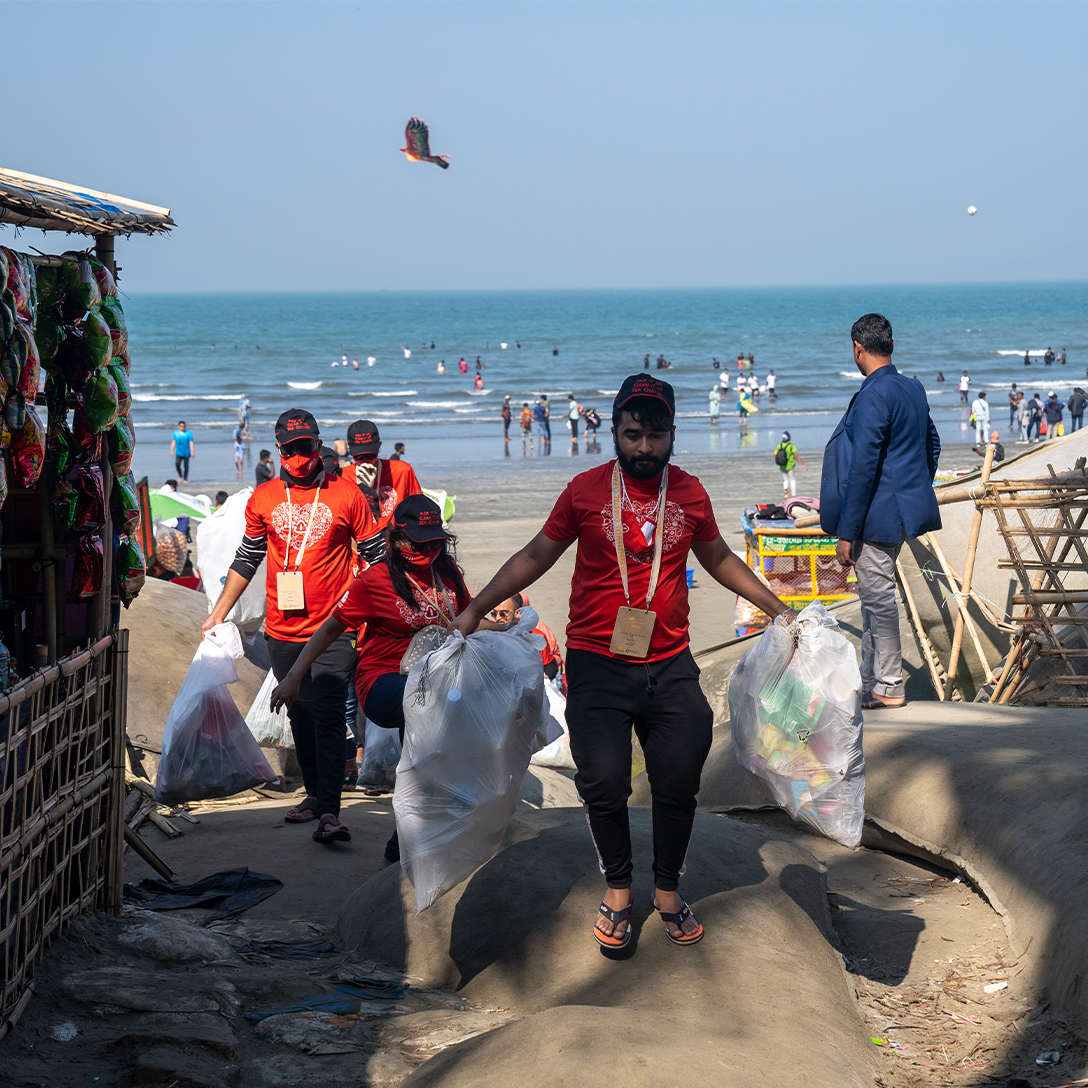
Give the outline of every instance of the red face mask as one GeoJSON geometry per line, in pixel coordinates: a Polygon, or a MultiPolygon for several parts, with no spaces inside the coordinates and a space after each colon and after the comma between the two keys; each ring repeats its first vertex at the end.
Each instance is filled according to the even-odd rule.
{"type": "Polygon", "coordinates": [[[420,551],[402,544],[398,544],[398,550],[408,564],[418,567],[428,567],[432,565],[442,550],[440,544],[420,545],[420,551]]]}
{"type": "Polygon", "coordinates": [[[321,460],[319,451],[312,454],[281,455],[281,464],[290,475],[299,478],[303,478],[313,473],[321,460]]]}

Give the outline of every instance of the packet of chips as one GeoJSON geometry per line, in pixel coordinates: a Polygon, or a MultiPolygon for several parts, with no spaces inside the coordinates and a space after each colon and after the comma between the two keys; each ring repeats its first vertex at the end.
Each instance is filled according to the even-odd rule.
{"type": "Polygon", "coordinates": [[[4,408],[4,422],[13,439],[17,432],[21,432],[26,420],[26,409],[25,398],[17,390],[10,390],[4,408]]]}
{"type": "Polygon", "coordinates": [[[109,297],[116,297],[117,293],[116,283],[113,275],[102,263],[92,256],[90,260],[91,269],[99,288],[103,300],[109,297]]]}
{"type": "Polygon", "coordinates": [[[51,421],[47,441],[47,448],[53,456],[54,469],[58,476],[63,476],[72,466],[74,459],[74,440],[65,421],[55,425],[51,421]]]}
{"type": "Polygon", "coordinates": [[[118,418],[128,417],[131,407],[131,394],[129,380],[126,370],[120,363],[119,359],[114,358],[107,368],[116,385],[118,397],[118,418]]]}
{"type": "Polygon", "coordinates": [[[23,425],[19,429],[12,428],[11,449],[13,453],[13,481],[16,487],[31,488],[37,484],[44,463],[46,434],[44,425],[32,406],[25,406],[23,425]]]}
{"type": "Polygon", "coordinates": [[[64,284],[59,267],[42,266],[36,269],[36,279],[38,310],[38,318],[40,322],[42,311],[62,301],[65,294],[64,284]]]}
{"type": "Polygon", "coordinates": [[[70,529],[75,521],[79,500],[79,496],[69,480],[61,478],[54,490],[52,499],[57,520],[66,528],[70,529]]]}
{"type": "Polygon", "coordinates": [[[6,249],[8,269],[6,285],[14,297],[16,315],[27,321],[32,323],[34,319],[36,294],[35,285],[35,267],[30,259],[14,250],[6,249]]]}
{"type": "Polygon", "coordinates": [[[119,478],[130,472],[135,443],[135,439],[131,425],[127,419],[121,417],[108,434],[109,461],[115,478],[119,478]]]}
{"type": "Polygon", "coordinates": [[[72,586],[72,596],[80,599],[84,599],[96,596],[101,589],[103,578],[103,548],[101,539],[96,533],[80,536],[77,544],[72,586]]]}
{"type": "Polygon", "coordinates": [[[57,368],[62,372],[71,388],[75,390],[81,389],[91,373],[84,360],[82,334],[79,328],[65,325],[65,339],[58,346],[54,361],[57,368]]]}
{"type": "Polygon", "coordinates": [[[100,311],[101,315],[109,330],[111,339],[111,352],[114,357],[122,356],[127,349],[128,339],[127,323],[119,300],[115,297],[108,297],[103,299],[100,311]]]}
{"type": "Polygon", "coordinates": [[[115,555],[114,568],[120,598],[126,609],[139,593],[145,583],[145,571],[146,561],[139,543],[135,536],[129,537],[121,536],[119,540],[119,546],[115,555]]]}
{"type": "Polygon", "coordinates": [[[10,386],[14,387],[18,385],[20,375],[27,360],[28,350],[24,323],[15,321],[11,335],[4,344],[0,344],[0,373],[10,386]]]}
{"type": "Polygon", "coordinates": [[[93,371],[109,362],[112,352],[112,344],[110,330],[100,311],[96,308],[88,311],[84,317],[81,328],[83,336],[82,344],[84,361],[88,371],[93,371]]]}
{"type": "Polygon", "coordinates": [[[140,524],[140,512],[135,478],[130,471],[122,476],[116,477],[110,495],[111,513],[114,527],[118,534],[137,536],[140,524]]]}
{"type": "Polygon", "coordinates": [[[21,370],[17,387],[28,403],[33,404],[38,393],[40,380],[40,359],[37,344],[29,327],[23,326],[20,333],[25,337],[26,347],[26,357],[21,370]]]}
{"type": "Polygon", "coordinates": [[[73,309],[80,308],[86,310],[100,305],[102,296],[88,260],[86,254],[72,251],[63,254],[64,260],[61,269],[64,284],[66,301],[73,309]]]}
{"type": "Polygon", "coordinates": [[[92,430],[88,422],[83,407],[78,407],[73,414],[73,436],[75,443],[75,460],[80,464],[98,464],[101,460],[102,456],[104,436],[92,430]]]}
{"type": "Polygon", "coordinates": [[[60,345],[67,336],[63,326],[56,318],[51,309],[39,309],[35,330],[35,338],[41,362],[47,363],[53,360],[56,355],[60,345]]]}
{"type": "Polygon", "coordinates": [[[78,497],[78,501],[74,523],[71,527],[78,531],[98,529],[105,524],[104,482],[101,468],[97,466],[84,466],[77,471],[72,482],[78,497]]]}
{"type": "Polygon", "coordinates": [[[116,382],[105,367],[94,372],[83,387],[83,409],[86,420],[91,429],[97,433],[105,432],[114,425],[118,417],[118,392],[116,382]]]}

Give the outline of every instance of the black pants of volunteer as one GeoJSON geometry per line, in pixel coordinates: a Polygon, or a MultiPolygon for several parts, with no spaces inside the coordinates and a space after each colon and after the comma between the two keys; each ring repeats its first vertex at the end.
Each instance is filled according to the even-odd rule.
{"type": "Polygon", "coordinates": [[[578,770],[574,781],[587,810],[588,821],[608,887],[630,888],[633,868],[627,804],[631,790],[632,726],[643,748],[652,798],[653,842],[655,887],[665,891],[675,891],[684,868],[694,817],[701,772],[711,746],[713,714],[698,682],[699,670],[687,648],[672,658],[652,663],[624,660],[573,648],[567,655],[568,694],[566,711],[572,755],[578,770]]]}
{"type": "MultiPolygon", "coordinates": [[[[339,815],[344,774],[347,694],[356,663],[355,632],[345,632],[316,660],[301,684],[297,698],[288,713],[295,745],[296,756],[302,770],[307,795],[316,798],[319,814],[339,815]]],[[[306,643],[280,640],[266,636],[273,671],[278,682],[287,675],[306,643]]]]}

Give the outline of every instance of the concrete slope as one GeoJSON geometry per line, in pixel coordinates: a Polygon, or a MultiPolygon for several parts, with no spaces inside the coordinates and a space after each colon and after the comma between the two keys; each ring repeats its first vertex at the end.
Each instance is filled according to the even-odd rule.
{"type": "Polygon", "coordinates": [[[384,961],[429,985],[454,986],[467,1002],[532,1014],[519,1024],[458,1045],[422,1068],[408,1083],[454,1085],[615,1083],[619,1075],[632,1086],[803,1083],[814,1086],[860,1085],[872,1079],[871,1046],[857,1011],[840,955],[832,945],[821,867],[810,854],[759,829],[707,815],[697,817],[683,889],[707,933],[693,948],[675,948],[650,905],[651,813],[631,810],[636,862],[634,939],[618,959],[603,955],[590,933],[603,885],[582,813],[555,810],[516,815],[502,852],[422,915],[414,915],[412,890],[397,868],[364,884],[344,905],[339,924],[341,940],[360,958],[384,961]]]}

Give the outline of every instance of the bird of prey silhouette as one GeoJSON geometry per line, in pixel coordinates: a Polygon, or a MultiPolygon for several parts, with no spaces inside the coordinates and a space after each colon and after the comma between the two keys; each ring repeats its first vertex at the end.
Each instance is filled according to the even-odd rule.
{"type": "Polygon", "coordinates": [[[425,121],[417,117],[411,117],[405,128],[406,146],[400,149],[404,152],[409,161],[418,161],[434,163],[444,169],[448,169],[449,165],[448,156],[442,155],[432,155],[429,146],[429,130],[425,121]]]}

